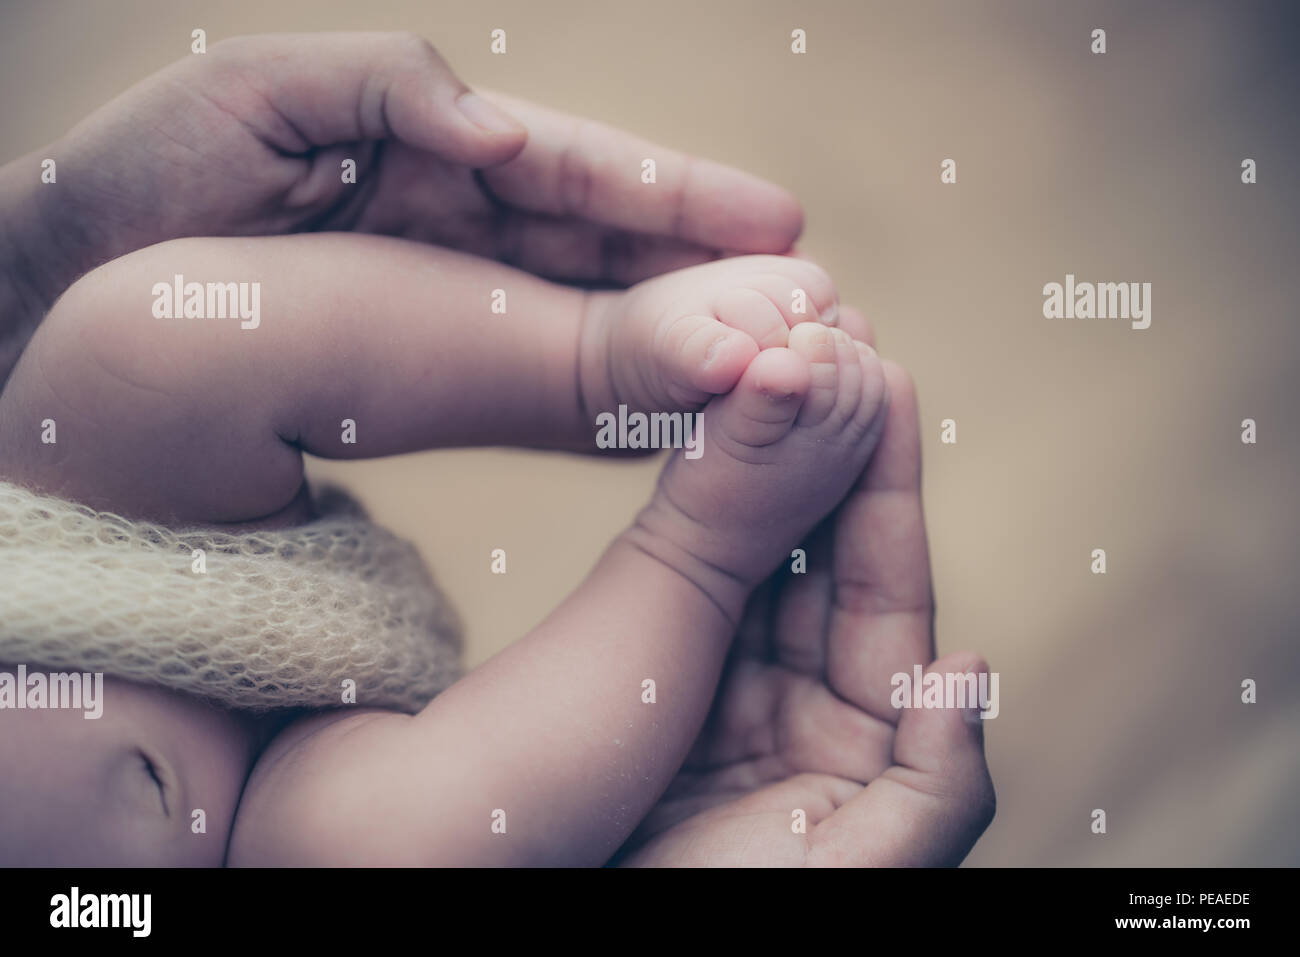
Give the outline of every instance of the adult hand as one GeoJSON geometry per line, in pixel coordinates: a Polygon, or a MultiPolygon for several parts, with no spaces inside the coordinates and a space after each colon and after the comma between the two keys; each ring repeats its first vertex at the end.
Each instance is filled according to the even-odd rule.
{"type": "Polygon", "coordinates": [[[664,149],[608,127],[513,100],[469,92],[428,42],[411,34],[330,33],[239,37],[217,43],[205,54],[192,54],[121,94],[54,143],[0,170],[0,205],[8,227],[0,235],[0,279],[9,279],[10,296],[0,287],[0,383],[43,310],[77,277],[97,264],[154,243],[183,236],[275,234],[307,230],[354,230],[387,234],[452,246],[561,280],[625,284],[729,252],[787,252],[802,227],[802,210],[788,192],[736,170],[664,149]],[[56,160],[56,182],[40,183],[42,158],[56,160]],[[656,161],[656,183],[641,182],[643,158],[656,161]],[[356,161],[356,183],[343,182],[345,159],[356,161]]]}
{"type": "Polygon", "coordinates": [[[976,654],[954,653],[934,662],[933,603],[920,491],[920,444],[914,389],[901,367],[885,362],[891,402],[881,444],[857,487],[808,544],[806,575],[779,573],[751,602],[709,718],[685,767],[616,858],[623,865],[793,866],[954,865],[961,861],[993,818],[995,797],[983,750],[982,721],[955,709],[896,709],[890,704],[891,676],[928,663],[927,671],[964,673],[988,670],[976,654]],[[792,828],[796,809],[806,812],[806,834],[792,828]]]}

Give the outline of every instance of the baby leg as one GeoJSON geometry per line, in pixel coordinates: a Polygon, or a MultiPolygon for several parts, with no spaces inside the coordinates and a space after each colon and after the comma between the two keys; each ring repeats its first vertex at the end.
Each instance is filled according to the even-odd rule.
{"type": "Polygon", "coordinates": [[[250,239],[187,239],[160,244],[114,261],[84,277],[60,299],[33,338],[0,399],[0,443],[5,477],[127,516],[180,524],[241,523],[277,524],[304,520],[302,452],[333,458],[374,457],[436,446],[488,444],[575,444],[587,433],[576,390],[576,353],[585,294],[465,254],[374,236],[323,234],[250,239]],[[508,290],[508,314],[492,312],[493,289],[508,290]]]}
{"type": "Polygon", "coordinates": [[[750,362],[735,390],[705,406],[705,452],[694,461],[675,452],[653,501],[634,527],[615,540],[585,582],[538,627],[440,696],[416,717],[363,714],[307,730],[250,779],[230,852],[236,863],[595,864],[608,860],[667,786],[702,725],[748,592],[844,495],[864,469],[883,423],[884,379],[873,351],[839,331],[804,323],[790,333],[790,347],[768,350],[750,362]]]}
{"type": "Polygon", "coordinates": [[[742,257],[659,277],[622,294],[582,292],[468,255],[393,239],[345,233],[247,239],[184,239],[137,251],[91,272],[63,295],[34,336],[0,399],[0,441],[6,478],[127,516],[180,524],[285,524],[310,518],[303,486],[302,451],[328,458],[374,457],[440,446],[509,444],[596,451],[594,416],[627,403],[634,410],[698,409],[711,395],[729,390],[760,347],[785,344],[788,324],[831,316],[835,296],[828,277],[812,264],[780,257],[742,257]]]}

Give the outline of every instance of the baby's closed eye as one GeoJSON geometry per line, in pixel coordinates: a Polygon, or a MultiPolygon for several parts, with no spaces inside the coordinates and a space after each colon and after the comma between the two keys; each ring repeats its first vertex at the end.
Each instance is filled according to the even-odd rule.
{"type": "Polygon", "coordinates": [[[146,789],[151,799],[152,808],[160,809],[165,816],[170,816],[168,801],[167,773],[161,766],[157,759],[153,758],[143,749],[138,749],[137,754],[140,760],[140,764],[145,774],[146,789]]]}

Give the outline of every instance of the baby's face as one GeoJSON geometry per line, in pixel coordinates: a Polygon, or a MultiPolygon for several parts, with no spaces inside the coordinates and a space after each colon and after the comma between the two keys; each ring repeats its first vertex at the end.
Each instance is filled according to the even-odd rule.
{"type": "Polygon", "coordinates": [[[101,718],[87,719],[83,710],[0,710],[0,866],[221,865],[239,796],[255,755],[258,730],[254,722],[169,691],[105,677],[101,718]],[[196,810],[203,810],[204,832],[196,833],[196,810]]]}

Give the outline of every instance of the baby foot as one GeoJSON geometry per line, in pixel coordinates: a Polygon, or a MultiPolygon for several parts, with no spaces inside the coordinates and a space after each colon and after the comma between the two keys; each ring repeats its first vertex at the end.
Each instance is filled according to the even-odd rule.
{"type": "Polygon", "coordinates": [[[785,559],[808,532],[841,502],[865,468],[883,430],[887,391],[882,367],[873,349],[839,329],[805,322],[789,330],[789,347],[764,350],[749,363],[734,390],[709,402],[703,412],[703,451],[697,459],[675,453],[661,476],[655,496],[628,533],[631,541],[693,579],[730,614],[738,614],[750,590],[785,559]]]}
{"type": "Polygon", "coordinates": [[[783,256],[755,255],[722,260],[684,269],[640,283],[623,293],[592,293],[579,350],[579,392],[587,422],[624,404],[632,412],[699,410],[712,396],[731,391],[759,350],[786,345],[791,327],[804,322],[837,323],[837,296],[827,272],[810,262],[783,256]]]}

